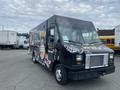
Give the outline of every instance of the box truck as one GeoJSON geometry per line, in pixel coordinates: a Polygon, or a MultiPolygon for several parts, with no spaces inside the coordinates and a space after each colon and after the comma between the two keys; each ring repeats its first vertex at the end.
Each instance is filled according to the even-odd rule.
{"type": "Polygon", "coordinates": [[[115,45],[116,47],[120,47],[120,25],[119,25],[115,27],[115,45]]]}
{"type": "Polygon", "coordinates": [[[72,18],[62,16],[54,15],[41,24],[34,28],[30,31],[30,49],[29,51],[31,52],[32,60],[34,63],[38,62],[39,63],[54,73],[56,81],[60,84],[62,85],[67,83],[69,79],[70,80],[80,80],[93,78],[97,78],[104,75],[112,73],[115,71],[114,60],[114,53],[112,49],[110,49],[101,43],[101,42],[98,38],[98,36],[95,28],[92,22],[88,21],[80,20],[72,18]]]}
{"type": "Polygon", "coordinates": [[[5,30],[4,31],[0,31],[0,47],[4,48],[3,47],[15,48],[15,47],[17,44],[17,32],[13,31],[5,30]]]}

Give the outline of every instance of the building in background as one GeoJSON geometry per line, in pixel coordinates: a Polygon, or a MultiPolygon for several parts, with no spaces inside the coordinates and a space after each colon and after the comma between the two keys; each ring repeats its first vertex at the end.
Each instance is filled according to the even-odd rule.
{"type": "MultiPolygon", "coordinates": [[[[116,37],[115,33],[115,29],[98,29],[98,32],[99,38],[103,43],[104,44],[115,51],[116,51],[120,50],[120,48],[115,45],[116,38],[114,37],[116,37]]],[[[119,36],[120,36],[120,35],[119,34],[119,36]]]]}

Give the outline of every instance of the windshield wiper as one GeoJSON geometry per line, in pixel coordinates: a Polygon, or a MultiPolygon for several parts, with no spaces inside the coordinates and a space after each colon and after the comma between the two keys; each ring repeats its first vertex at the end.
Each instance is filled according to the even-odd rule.
{"type": "Polygon", "coordinates": [[[63,40],[66,41],[76,43],[83,44],[83,43],[70,40],[63,40]]]}

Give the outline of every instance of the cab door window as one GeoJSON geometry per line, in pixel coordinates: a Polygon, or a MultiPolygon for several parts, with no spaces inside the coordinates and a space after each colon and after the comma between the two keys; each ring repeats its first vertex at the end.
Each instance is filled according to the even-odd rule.
{"type": "Polygon", "coordinates": [[[55,29],[54,28],[50,28],[49,30],[48,43],[48,49],[53,49],[54,47],[54,40],[55,36],[54,38],[55,34],[54,36],[55,32],[55,29]]]}

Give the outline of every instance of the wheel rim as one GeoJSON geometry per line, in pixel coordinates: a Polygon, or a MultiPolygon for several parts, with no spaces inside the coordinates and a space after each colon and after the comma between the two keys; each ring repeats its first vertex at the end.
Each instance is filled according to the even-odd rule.
{"type": "Polygon", "coordinates": [[[34,55],[32,58],[33,62],[35,62],[35,58],[36,59],[34,55]]]}
{"type": "Polygon", "coordinates": [[[39,61],[39,56],[36,56],[36,61],[39,61]]]}
{"type": "Polygon", "coordinates": [[[57,81],[61,81],[62,77],[61,70],[60,69],[56,69],[56,73],[55,71],[57,81]]]}

